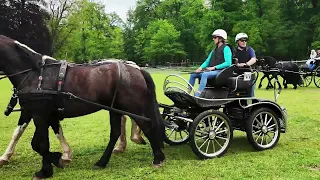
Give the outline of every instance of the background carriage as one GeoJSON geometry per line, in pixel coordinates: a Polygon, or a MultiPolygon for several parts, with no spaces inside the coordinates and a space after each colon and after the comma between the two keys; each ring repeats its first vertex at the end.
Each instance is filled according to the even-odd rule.
{"type": "Polygon", "coordinates": [[[310,86],[310,85],[312,82],[313,81],[316,87],[320,88],[320,58],[315,58],[314,61],[314,68],[312,69],[311,70],[307,64],[302,64],[304,65],[300,66],[300,73],[304,83],[300,86],[306,87],[310,86]]]}

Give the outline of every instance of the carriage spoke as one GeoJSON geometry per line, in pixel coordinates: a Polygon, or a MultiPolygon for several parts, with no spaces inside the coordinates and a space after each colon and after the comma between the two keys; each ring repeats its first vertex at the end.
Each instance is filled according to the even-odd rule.
{"type": "Polygon", "coordinates": [[[213,152],[215,152],[215,149],[214,140],[210,140],[212,141],[213,148],[213,152]]]}
{"type": "Polygon", "coordinates": [[[273,139],[269,134],[268,132],[266,135],[269,136],[270,139],[272,140],[273,139]]]}
{"type": "Polygon", "coordinates": [[[182,131],[185,132],[187,136],[189,136],[189,132],[185,129],[185,130],[182,131]]]}
{"type": "Polygon", "coordinates": [[[180,133],[180,138],[183,139],[182,132],[180,130],[179,135],[180,133]]]}
{"type": "Polygon", "coordinates": [[[168,136],[168,138],[170,138],[172,134],[174,131],[174,130],[173,128],[168,136]]]}
{"type": "Polygon", "coordinates": [[[261,112],[260,117],[260,121],[259,122],[262,127],[263,125],[263,117],[261,112]]]}
{"type": "Polygon", "coordinates": [[[215,139],[213,140],[222,148],[221,144],[215,139]]]}
{"type": "Polygon", "coordinates": [[[174,140],[177,140],[177,133],[174,133],[175,137],[174,135],[174,140]]]}
{"type": "Polygon", "coordinates": [[[262,139],[260,145],[263,145],[264,136],[266,135],[262,134],[262,139]]]}
{"type": "Polygon", "coordinates": [[[210,141],[209,139],[208,144],[206,148],[206,153],[208,153],[209,145],[210,145],[210,141]]]}
{"type": "MultiPolygon", "coordinates": [[[[266,113],[265,118],[264,125],[266,125],[267,124],[268,116],[266,113]]],[[[271,118],[272,120],[272,117],[271,118]]]]}
{"type": "Polygon", "coordinates": [[[253,131],[253,135],[257,135],[256,134],[261,132],[261,130],[259,130],[254,132],[253,131]]]}
{"type": "Polygon", "coordinates": [[[223,137],[217,136],[216,137],[216,138],[221,139],[227,141],[228,139],[223,137]]]}
{"type": "Polygon", "coordinates": [[[213,125],[212,131],[213,129],[214,131],[216,123],[217,119],[217,118],[216,116],[212,125],[213,125]]]}
{"type": "Polygon", "coordinates": [[[217,127],[215,131],[217,131],[224,123],[224,121],[222,121],[220,125],[217,127]]]}
{"type": "Polygon", "coordinates": [[[263,126],[263,124],[261,124],[261,123],[258,119],[258,117],[256,117],[254,121],[255,121],[260,125],[258,126],[263,126]]]}
{"type": "Polygon", "coordinates": [[[273,118],[271,116],[269,120],[265,125],[268,126],[271,121],[273,118]]]}
{"type": "Polygon", "coordinates": [[[204,144],[209,140],[209,138],[205,140],[199,148],[200,150],[204,144]]]}
{"type": "Polygon", "coordinates": [[[216,131],[216,135],[224,132],[227,132],[227,129],[217,132],[216,131]]]}
{"type": "Polygon", "coordinates": [[[260,117],[260,121],[259,122],[257,117],[257,121],[261,127],[262,125],[263,127],[263,119],[262,112],[259,117],[260,117]]]}
{"type": "Polygon", "coordinates": [[[259,129],[260,129],[260,127],[255,125],[253,125],[254,128],[259,129]]]}
{"type": "Polygon", "coordinates": [[[261,131],[255,141],[257,142],[262,133],[261,131]]]}
{"type": "Polygon", "coordinates": [[[196,141],[206,138],[208,136],[202,136],[198,138],[196,138],[196,141]]]}
{"type": "Polygon", "coordinates": [[[272,125],[267,127],[268,129],[273,127],[277,125],[275,124],[272,125]]]}
{"type": "Polygon", "coordinates": [[[208,117],[207,120],[208,118],[209,130],[212,130],[213,128],[211,123],[212,121],[211,122],[212,118],[212,117],[208,117]]]}
{"type": "Polygon", "coordinates": [[[209,133],[204,131],[198,130],[195,131],[202,134],[204,134],[208,135],[209,133]]]}

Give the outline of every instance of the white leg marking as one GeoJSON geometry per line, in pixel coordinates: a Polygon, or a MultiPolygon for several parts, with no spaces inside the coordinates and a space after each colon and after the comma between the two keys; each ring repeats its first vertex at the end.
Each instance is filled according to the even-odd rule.
{"type": "Polygon", "coordinates": [[[118,144],[116,148],[114,148],[113,152],[116,153],[120,153],[125,151],[127,145],[126,134],[126,117],[123,115],[121,118],[121,133],[120,135],[118,144]]]}
{"type": "Polygon", "coordinates": [[[72,151],[63,134],[63,131],[61,125],[59,125],[59,133],[57,134],[56,135],[60,142],[61,146],[62,147],[64,152],[61,158],[69,163],[70,162],[71,162],[72,155],[72,151]]]}
{"type": "Polygon", "coordinates": [[[14,152],[16,146],[20,137],[21,137],[25,130],[28,125],[28,123],[24,123],[23,125],[17,127],[14,132],[10,142],[5,152],[0,158],[0,167],[1,167],[5,164],[9,162],[10,159],[14,152]]]}

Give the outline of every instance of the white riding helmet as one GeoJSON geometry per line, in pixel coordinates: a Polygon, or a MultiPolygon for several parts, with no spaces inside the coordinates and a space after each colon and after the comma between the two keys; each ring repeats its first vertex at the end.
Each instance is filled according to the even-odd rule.
{"type": "Polygon", "coordinates": [[[215,30],[212,34],[212,36],[217,36],[221,37],[225,40],[227,40],[227,32],[224,30],[222,29],[219,29],[215,30]]]}
{"type": "Polygon", "coordinates": [[[244,33],[238,33],[235,38],[235,41],[236,43],[239,39],[244,38],[248,39],[248,35],[244,33]]]}

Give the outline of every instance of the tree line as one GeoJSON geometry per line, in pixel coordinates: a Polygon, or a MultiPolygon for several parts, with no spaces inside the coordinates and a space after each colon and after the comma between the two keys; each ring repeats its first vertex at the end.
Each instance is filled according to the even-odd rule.
{"type": "Polygon", "coordinates": [[[125,22],[115,13],[106,13],[104,5],[91,0],[1,0],[0,4],[0,34],[8,36],[26,44],[40,53],[49,55],[59,59],[65,59],[78,63],[88,62],[90,60],[109,58],[127,59],[142,64],[148,63],[157,64],[165,64],[169,62],[179,62],[183,60],[196,61],[203,61],[214,46],[212,40],[211,33],[216,29],[221,28],[227,30],[229,43],[235,46],[234,38],[237,33],[244,32],[249,35],[249,45],[254,48],[258,56],[268,55],[283,60],[296,60],[308,58],[311,49],[320,47],[320,4],[318,0],[138,0],[135,8],[131,9],[127,12],[127,18],[125,22]]]}

